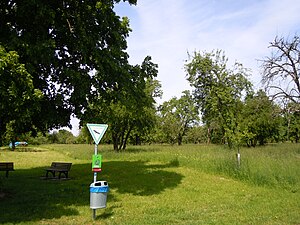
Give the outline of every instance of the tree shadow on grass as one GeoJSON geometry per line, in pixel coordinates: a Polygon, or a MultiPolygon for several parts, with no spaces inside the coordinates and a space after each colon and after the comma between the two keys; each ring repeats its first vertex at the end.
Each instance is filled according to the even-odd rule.
{"type": "Polygon", "coordinates": [[[149,164],[145,161],[111,161],[105,164],[105,168],[110,171],[107,175],[107,179],[111,187],[115,189],[120,193],[129,193],[135,195],[139,195],[144,196],[158,194],[166,189],[175,188],[179,184],[180,184],[183,177],[181,174],[171,171],[164,170],[173,167],[177,167],[177,164],[173,162],[173,161],[167,164],[149,164]]]}
{"type": "MultiPolygon", "coordinates": [[[[37,222],[43,219],[57,219],[66,216],[75,216],[81,214],[78,210],[77,206],[85,206],[89,208],[89,186],[93,180],[93,174],[91,171],[91,164],[73,164],[70,173],[70,180],[44,180],[39,178],[45,175],[44,168],[40,167],[29,169],[19,169],[10,174],[8,179],[1,177],[2,187],[8,194],[4,197],[0,199],[0,223],[6,223],[37,222]]],[[[157,165],[149,164],[145,161],[110,161],[103,164],[103,172],[98,175],[98,180],[107,180],[110,188],[115,190],[120,193],[129,193],[135,195],[153,195],[158,194],[168,188],[175,188],[182,180],[183,176],[173,171],[167,171],[168,168],[176,167],[176,163],[160,164],[157,165]]],[[[106,219],[113,215],[113,209],[108,209],[96,218],[106,219]]],[[[113,193],[108,193],[108,208],[110,202],[117,201],[113,193]]]]}

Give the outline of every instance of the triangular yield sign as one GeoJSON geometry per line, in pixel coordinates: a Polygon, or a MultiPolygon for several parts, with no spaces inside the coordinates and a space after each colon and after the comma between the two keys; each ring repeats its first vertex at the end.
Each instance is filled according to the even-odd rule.
{"type": "Polygon", "coordinates": [[[103,136],[107,129],[108,125],[106,124],[89,124],[88,122],[87,126],[91,134],[96,145],[98,145],[103,136]]]}

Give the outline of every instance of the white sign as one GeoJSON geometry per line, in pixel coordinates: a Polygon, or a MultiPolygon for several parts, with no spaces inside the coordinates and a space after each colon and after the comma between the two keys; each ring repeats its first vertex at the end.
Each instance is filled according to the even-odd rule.
{"type": "Polygon", "coordinates": [[[88,122],[87,126],[91,134],[96,145],[98,145],[103,136],[106,131],[108,127],[108,125],[106,124],[89,124],[88,122]]]}

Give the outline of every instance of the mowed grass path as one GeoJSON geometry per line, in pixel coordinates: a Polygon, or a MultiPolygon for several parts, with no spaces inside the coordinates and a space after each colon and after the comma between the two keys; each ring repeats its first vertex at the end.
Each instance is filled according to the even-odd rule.
{"type": "Polygon", "coordinates": [[[253,149],[242,149],[242,164],[240,170],[236,168],[234,152],[219,146],[188,145],[184,146],[146,146],[130,147],[123,153],[114,153],[110,146],[99,146],[99,151],[102,155],[103,161],[103,172],[98,175],[98,180],[108,180],[110,190],[106,209],[98,209],[96,220],[92,221],[92,212],[89,206],[89,186],[93,179],[93,174],[91,170],[91,158],[94,151],[94,145],[52,145],[30,148],[21,148],[14,152],[4,150],[0,150],[0,161],[14,161],[16,171],[11,172],[8,179],[4,178],[4,172],[0,173],[4,197],[0,197],[0,224],[139,224],[290,224],[300,224],[300,146],[293,144],[285,144],[253,149]],[[73,163],[70,175],[71,179],[62,181],[44,180],[39,177],[46,175],[43,169],[50,165],[52,161],[64,161],[73,163]]]}

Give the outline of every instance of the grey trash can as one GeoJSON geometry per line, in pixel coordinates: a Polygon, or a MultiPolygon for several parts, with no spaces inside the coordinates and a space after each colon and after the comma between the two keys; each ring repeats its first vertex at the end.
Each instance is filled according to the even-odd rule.
{"type": "Polygon", "coordinates": [[[107,196],[109,189],[107,181],[95,181],[97,182],[93,182],[90,186],[90,208],[93,209],[106,208],[107,196]]]}

